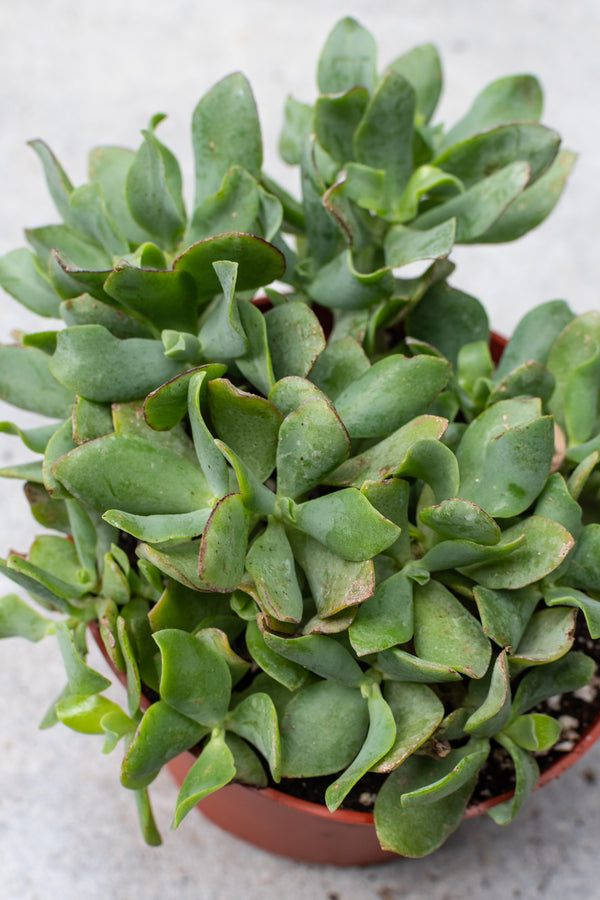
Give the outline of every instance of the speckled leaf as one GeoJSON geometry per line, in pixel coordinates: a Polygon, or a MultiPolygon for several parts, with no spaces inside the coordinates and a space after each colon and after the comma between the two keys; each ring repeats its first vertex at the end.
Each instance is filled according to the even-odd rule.
{"type": "Polygon", "coordinates": [[[537,500],[535,508],[535,514],[549,518],[560,523],[577,539],[580,535],[582,524],[582,508],[572,495],[562,475],[557,472],[550,476],[537,500]]]}
{"type": "Polygon", "coordinates": [[[196,332],[198,324],[198,305],[196,297],[196,288],[193,278],[185,271],[147,269],[139,268],[122,261],[111,273],[104,284],[106,293],[124,307],[154,324],[159,329],[169,328],[179,330],[196,332]]]}
{"type": "Polygon", "coordinates": [[[248,80],[240,72],[234,72],[216,83],[198,102],[192,117],[192,139],[195,163],[195,209],[201,206],[205,199],[220,190],[223,178],[232,166],[241,166],[256,178],[260,177],[262,165],[262,139],[255,102],[248,80]]]}
{"type": "Polygon", "coordinates": [[[282,776],[298,778],[332,774],[339,771],[350,764],[362,746],[368,729],[369,720],[367,702],[361,694],[360,690],[330,681],[320,681],[300,689],[288,703],[281,721],[282,776]]]}
{"type": "Polygon", "coordinates": [[[555,385],[555,379],[546,367],[535,361],[531,360],[524,363],[505,376],[491,392],[487,401],[487,405],[503,400],[525,396],[539,397],[545,403],[551,398],[555,385]]]}
{"type": "Polygon", "coordinates": [[[361,454],[350,459],[341,465],[324,479],[325,483],[336,485],[353,485],[360,488],[366,481],[380,481],[394,474],[405,459],[411,447],[418,441],[425,439],[439,440],[447,428],[447,421],[439,416],[419,416],[361,454]]]}
{"type": "Polygon", "coordinates": [[[515,161],[477,183],[462,194],[423,213],[413,221],[412,226],[419,230],[428,230],[451,218],[456,219],[456,243],[476,242],[496,222],[509,205],[522,193],[530,178],[530,168],[527,162],[515,161]]]}
{"type": "Polygon", "coordinates": [[[374,87],[376,76],[376,44],[371,34],[353,18],[345,17],[337,23],[328,36],[318,61],[317,80],[321,94],[335,94],[345,92],[358,85],[370,91],[374,87]]]}
{"type": "Polygon", "coordinates": [[[326,400],[317,399],[307,401],[286,417],[280,427],[277,451],[277,466],[278,478],[277,491],[280,496],[297,497],[318,483],[347,457],[349,449],[349,441],[348,436],[338,416],[326,400]]]}
{"type": "Polygon", "coordinates": [[[355,160],[376,169],[386,170],[386,188],[392,203],[400,197],[411,175],[413,160],[413,127],[416,96],[413,88],[408,80],[393,70],[388,70],[377,86],[354,137],[355,160]]]}
{"type": "Polygon", "coordinates": [[[501,543],[509,543],[521,535],[525,535],[525,539],[511,554],[508,558],[496,561],[484,562],[465,567],[462,572],[486,587],[496,589],[511,589],[520,588],[540,580],[557,568],[573,546],[574,541],[571,535],[558,523],[540,516],[532,516],[504,531],[501,543]]]}
{"type": "Polygon", "coordinates": [[[361,346],[354,338],[348,336],[333,342],[329,342],[323,351],[318,356],[309,374],[310,380],[326,394],[330,399],[334,400],[347,388],[367,371],[370,366],[369,360],[361,346]]]}
{"type": "Polygon", "coordinates": [[[406,475],[421,479],[430,486],[437,501],[442,501],[456,496],[459,488],[459,470],[455,455],[447,446],[439,441],[426,439],[416,442],[410,446],[402,462],[394,474],[402,476],[406,475]]]}
{"type": "Polygon", "coordinates": [[[461,750],[454,750],[442,760],[424,756],[412,756],[390,774],[379,791],[375,807],[375,821],[379,839],[383,847],[409,857],[423,857],[439,847],[460,824],[475,783],[475,777],[448,796],[434,803],[420,807],[402,808],[401,801],[402,794],[420,789],[445,776],[452,770],[462,755],[461,750]]]}
{"type": "Polygon", "coordinates": [[[497,644],[512,653],[521,640],[530,619],[539,601],[539,590],[533,586],[518,589],[506,590],[492,590],[477,584],[473,589],[474,598],[477,604],[483,628],[483,632],[497,644]]]}
{"type": "Polygon", "coordinates": [[[177,376],[154,390],[148,395],[144,403],[144,415],[149,426],[157,430],[167,430],[171,429],[180,422],[187,412],[188,406],[189,381],[197,372],[205,372],[207,380],[220,377],[227,370],[225,365],[216,364],[197,367],[177,376]]]}
{"type": "Polygon", "coordinates": [[[533,399],[501,401],[486,409],[466,430],[457,451],[460,474],[460,496],[480,506],[490,515],[498,517],[510,517],[524,512],[541,491],[549,475],[554,451],[554,430],[551,416],[537,417],[541,401],[533,399]]]}
{"type": "Polygon", "coordinates": [[[269,349],[275,377],[278,380],[288,375],[304,377],[308,374],[316,359],[325,347],[325,339],[322,328],[315,314],[305,303],[298,301],[291,301],[266,312],[265,317],[269,349]]]}
{"type": "Polygon", "coordinates": [[[329,550],[325,545],[302,533],[291,531],[290,538],[296,560],[304,570],[319,616],[326,618],[358,605],[372,595],[374,587],[374,573],[372,561],[358,562],[350,562],[329,550]]]}
{"type": "Polygon", "coordinates": [[[452,594],[443,585],[431,580],[427,585],[414,585],[414,641],[416,653],[422,658],[447,666],[475,678],[481,678],[487,670],[491,653],[491,643],[482,633],[480,624],[452,594]]]}
{"type": "Polygon", "coordinates": [[[445,500],[436,506],[432,506],[421,510],[419,517],[426,526],[436,531],[442,538],[474,541],[479,544],[492,545],[497,544],[501,536],[500,528],[491,516],[475,504],[465,500],[454,498],[445,500]]]}
{"type": "Polygon", "coordinates": [[[270,518],[265,530],[253,542],[246,557],[246,568],[255,581],[262,608],[270,616],[280,621],[300,622],[303,612],[303,602],[295,571],[294,557],[283,524],[270,518]]]}
{"type": "Polygon", "coordinates": [[[101,402],[130,400],[144,396],[156,387],[178,374],[179,365],[165,357],[161,342],[138,338],[119,340],[101,325],[72,326],[58,333],[57,349],[50,363],[52,373],[64,386],[89,399],[101,402]]]}
{"type": "Polygon", "coordinates": [[[313,634],[300,637],[285,638],[270,632],[265,632],[264,636],[267,646],[291,661],[303,666],[323,678],[352,687],[356,687],[360,685],[363,675],[362,670],[349,650],[331,636],[313,634]]]}
{"type": "Polygon", "coordinates": [[[226,379],[212,379],[207,386],[207,397],[212,423],[219,437],[238,455],[243,459],[261,482],[267,479],[275,467],[278,431],[283,417],[276,407],[266,399],[240,390],[226,379]]]}
{"type": "Polygon", "coordinates": [[[407,682],[402,683],[386,680],[384,687],[384,695],[394,717],[396,725],[396,737],[391,748],[379,761],[373,769],[379,773],[388,773],[397,767],[431,736],[444,717],[444,706],[434,691],[426,685],[407,682]]]}
{"type": "Polygon", "coordinates": [[[353,487],[328,494],[298,505],[292,508],[291,521],[295,526],[318,540],[344,559],[357,562],[370,559],[383,551],[395,541],[399,534],[399,528],[376,511],[363,494],[353,487]]]}
{"type": "Polygon", "coordinates": [[[41,350],[34,348],[26,348],[18,346],[0,346],[0,398],[14,406],[50,417],[61,418],[69,416],[75,398],[70,390],[57,381],[50,370],[50,358],[41,350]]]}
{"type": "Polygon", "coordinates": [[[224,593],[229,593],[237,588],[243,577],[248,530],[246,515],[240,494],[229,494],[221,499],[214,508],[202,535],[199,553],[199,576],[211,590],[224,593]]]}
{"type": "Polygon", "coordinates": [[[413,634],[413,618],[412,583],[401,571],[378,583],[373,595],[360,604],[355,618],[348,630],[351,643],[358,656],[377,652],[409,641],[413,634]]]}
{"type": "Polygon", "coordinates": [[[173,263],[174,270],[188,272],[194,279],[198,293],[198,302],[205,302],[221,292],[222,286],[212,264],[223,260],[238,263],[238,271],[236,289],[240,291],[257,288],[282,277],[285,270],[285,259],[282,253],[273,245],[254,235],[232,232],[208,238],[191,245],[173,263]]]}
{"type": "Polygon", "coordinates": [[[548,609],[543,609],[532,616],[519,643],[510,659],[511,672],[518,672],[525,667],[552,662],[564,656],[573,645],[577,611],[563,607],[548,609]]]}
{"type": "Polygon", "coordinates": [[[336,400],[336,409],[351,437],[380,437],[391,433],[421,413],[425,412],[446,384],[450,373],[449,364],[444,360],[429,356],[406,357],[398,355],[392,355],[377,362],[340,394],[336,400]]]}
{"type": "Polygon", "coordinates": [[[179,455],[143,438],[114,434],[99,438],[81,445],[59,459],[53,467],[53,474],[77,498],[102,512],[115,507],[137,515],[184,513],[207,507],[212,497],[205,478],[200,469],[179,455]]]}
{"type": "Polygon", "coordinates": [[[162,699],[179,712],[199,723],[211,727],[219,727],[227,712],[231,691],[231,677],[228,665],[219,653],[194,636],[176,629],[166,629],[152,635],[161,652],[162,664],[160,691],[162,699]]]}

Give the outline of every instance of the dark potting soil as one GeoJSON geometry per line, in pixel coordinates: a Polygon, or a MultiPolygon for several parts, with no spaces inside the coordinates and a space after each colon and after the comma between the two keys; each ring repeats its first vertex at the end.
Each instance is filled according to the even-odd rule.
{"type": "MultiPolygon", "coordinates": [[[[580,615],[573,649],[583,652],[595,660],[596,672],[590,684],[574,692],[553,697],[537,706],[531,711],[548,714],[558,719],[562,727],[561,737],[556,745],[548,751],[535,754],[541,773],[567,754],[574,747],[600,714],[600,640],[593,641],[590,637],[580,615]]],[[[515,781],[513,764],[509,754],[499,744],[494,744],[488,759],[482,768],[470,802],[476,803],[500,796],[514,789],[515,781]]],[[[324,805],[325,790],[333,782],[333,777],[329,775],[313,778],[283,779],[278,784],[272,783],[271,787],[301,799],[324,805]]],[[[346,796],[340,808],[372,813],[377,793],[387,776],[368,772],[346,796]]]]}

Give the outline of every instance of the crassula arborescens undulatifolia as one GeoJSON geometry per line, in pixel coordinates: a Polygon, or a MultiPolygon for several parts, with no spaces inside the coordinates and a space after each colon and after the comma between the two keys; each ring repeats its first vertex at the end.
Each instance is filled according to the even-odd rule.
{"type": "Polygon", "coordinates": [[[106,752],[124,740],[123,784],[135,792],[146,839],[158,842],[146,788],[167,761],[192,746],[200,752],[176,802],[175,824],[203,797],[234,779],[259,786],[283,778],[329,776],[325,802],[333,811],[367,772],[382,774],[374,815],[382,844],[403,854],[422,855],[437,847],[461,819],[482,766],[498,744],[513,758],[516,777],[514,798],[490,810],[496,822],[510,821],[538,779],[536,752],[553,746],[561,731],[556,719],[532,710],[547,697],[582,687],[593,677],[594,661],[572,648],[576,619],[600,638],[598,489],[600,314],[577,316],[560,300],[526,314],[496,367],[490,355],[487,314],[476,299],[449,285],[453,243],[512,241],[539,223],[554,206],[574,159],[554,131],[540,124],[541,90],[532,76],[505,77],[486,87],[452,128],[430,124],[442,85],[438,56],[431,45],[415,48],[377,74],[374,39],[354,21],[346,18],[330,33],[318,65],[319,96],[313,107],[288,100],[280,148],[286,162],[300,165],[302,200],[296,200],[263,173],[261,135],[251,89],[240,73],[224,78],[201,99],[191,120],[196,179],[194,209],[185,211],[179,163],[155,133],[162,116],[153,117],[138,152],[103,146],[90,155],[90,182],[76,189],[45,143],[33,142],[63,224],[27,230],[29,245],[0,260],[0,283],[36,314],[64,321],[0,349],[1,395],[13,405],[46,415],[50,423],[26,431],[4,422],[40,459],[2,471],[23,480],[34,518],[47,528],[25,556],[11,553],[1,569],[55,617],[36,612],[13,594],[3,599],[0,630],[34,640],[55,633],[69,681],[43,720],[106,736],[106,752]],[[109,681],[85,664],[88,625],[97,621],[107,654],[128,681],[125,711],[103,694],[109,681]],[[403,266],[421,261],[421,275],[406,277],[403,266]],[[564,436],[567,451],[555,457],[555,432],[564,436]],[[154,701],[142,712],[143,691],[154,701]]]}

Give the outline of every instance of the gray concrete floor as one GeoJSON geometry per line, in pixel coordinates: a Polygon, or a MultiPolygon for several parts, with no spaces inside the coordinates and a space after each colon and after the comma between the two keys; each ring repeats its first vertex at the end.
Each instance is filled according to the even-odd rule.
{"type": "MultiPolygon", "coordinates": [[[[381,64],[416,44],[433,40],[441,50],[447,80],[440,116],[449,121],[461,113],[484,83],[502,75],[528,70],[541,77],[547,96],[545,122],[562,132],[566,145],[581,154],[568,191],[549,222],[512,247],[460,248],[455,284],[486,302],[494,328],[508,334],[522,313],[540,301],[564,296],[576,310],[600,309],[597,212],[600,198],[600,122],[596,97],[600,83],[600,9],[595,0],[508,0],[475,4],[472,0],[406,0],[402,3],[327,0],[292,2],[230,0],[225,6],[180,0],[153,6],[141,0],[90,2],[26,0],[0,4],[0,157],[3,186],[0,207],[0,254],[23,244],[22,229],[55,220],[36,158],[24,141],[38,136],[48,140],[76,184],[84,180],[87,149],[103,142],[136,147],[140,130],[156,110],[170,113],[161,135],[180,157],[191,182],[188,122],[196,100],[216,79],[241,68],[253,83],[263,123],[267,168],[293,188],[296,180],[275,157],[281,107],[288,92],[307,102],[313,98],[316,59],[326,33],[340,16],[351,13],[368,26],[379,42],[381,64]]],[[[167,830],[176,794],[166,775],[153,786],[152,797],[166,844],[160,849],[147,849],[138,835],[132,799],[118,784],[118,755],[102,757],[96,740],[61,728],[39,733],[37,723],[62,684],[61,665],[51,644],[3,643],[0,656],[0,897],[7,900],[66,900],[77,898],[219,900],[282,897],[298,900],[363,900],[491,898],[600,898],[597,840],[600,823],[600,747],[593,749],[579,766],[533,797],[515,824],[505,830],[486,819],[470,821],[435,855],[423,861],[400,860],[385,867],[359,870],[312,867],[273,857],[234,840],[197,816],[190,816],[176,834],[167,830]]],[[[27,547],[35,531],[17,483],[1,482],[0,554],[27,547]]],[[[0,340],[7,340],[12,328],[37,329],[41,325],[5,296],[0,309],[0,340]]],[[[26,459],[14,439],[5,438],[0,447],[0,464],[26,459]]],[[[15,418],[13,410],[0,409],[0,418],[15,418]]]]}

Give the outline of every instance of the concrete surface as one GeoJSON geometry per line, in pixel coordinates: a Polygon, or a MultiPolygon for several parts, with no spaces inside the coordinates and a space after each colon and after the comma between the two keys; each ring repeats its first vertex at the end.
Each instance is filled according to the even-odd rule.
{"type": "MultiPolygon", "coordinates": [[[[137,147],[139,130],[158,109],[170,113],[161,137],[180,157],[191,182],[188,124],[195,101],[216,79],[241,68],[253,83],[263,124],[267,169],[294,188],[295,180],[275,156],[282,104],[288,91],[305,101],[313,100],[316,59],[325,35],[341,15],[352,14],[368,26],[379,42],[381,64],[416,44],[433,40],[441,50],[447,80],[440,117],[449,121],[465,110],[477,90],[495,77],[522,71],[535,72],[543,82],[547,97],[545,121],[563,134],[567,146],[581,153],[567,193],[549,222],[512,247],[460,248],[455,284],[485,301],[494,327],[508,334],[521,314],[539,301],[564,296],[576,310],[600,309],[596,218],[600,196],[600,122],[596,97],[600,82],[600,12],[596,0],[508,0],[475,4],[472,0],[406,0],[402,3],[372,2],[236,0],[220,5],[179,0],[152,6],[140,0],[91,2],[23,0],[18,4],[0,3],[0,159],[1,165],[0,254],[23,244],[22,228],[55,221],[37,160],[24,141],[38,136],[48,140],[76,184],[84,181],[87,150],[102,142],[137,147]]],[[[5,900],[69,900],[83,898],[210,900],[288,898],[292,900],[435,900],[600,897],[597,839],[600,820],[600,746],[575,769],[533,797],[515,824],[505,830],[486,819],[467,822],[439,853],[423,861],[402,860],[382,868],[351,870],[307,866],[276,858],[237,842],[194,815],[174,834],[168,828],[176,793],[166,775],[152,787],[152,798],[165,841],[162,849],[148,849],[139,838],[132,798],[118,784],[119,752],[103,758],[96,738],[77,735],[60,726],[46,733],[35,727],[65,678],[53,644],[2,643],[0,654],[0,896],[5,900]]],[[[17,483],[0,482],[0,554],[27,547],[35,531],[17,483]]],[[[0,307],[0,339],[7,340],[12,328],[39,329],[41,323],[5,296],[0,307]]],[[[15,438],[1,438],[0,464],[26,459],[15,438]]],[[[3,409],[0,417],[16,419],[14,412],[3,409]]]]}

